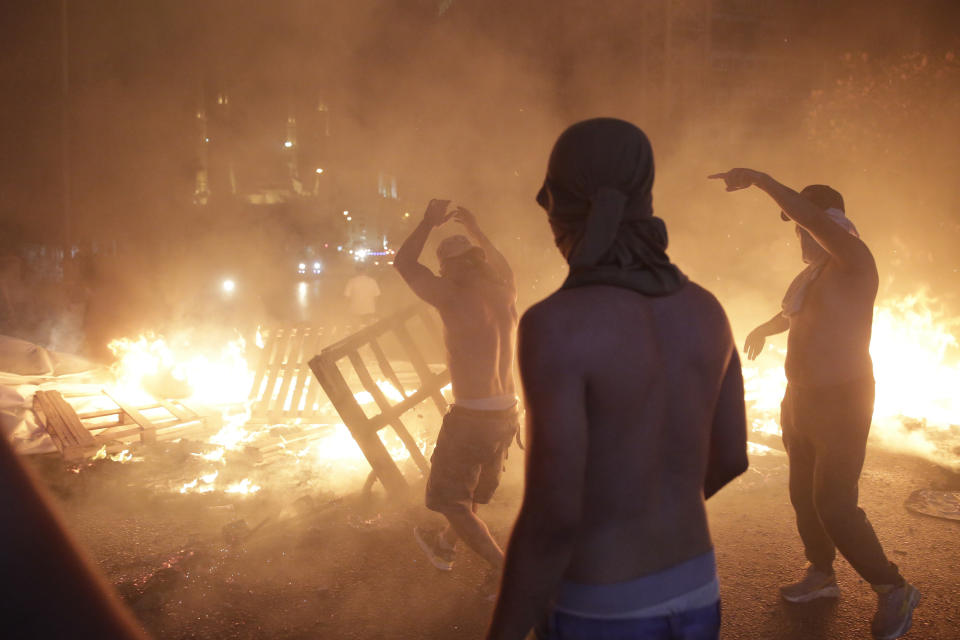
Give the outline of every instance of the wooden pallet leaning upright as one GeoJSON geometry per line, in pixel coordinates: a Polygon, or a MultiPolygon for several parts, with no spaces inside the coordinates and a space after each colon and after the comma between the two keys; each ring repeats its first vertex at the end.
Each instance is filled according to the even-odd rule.
{"type": "Polygon", "coordinates": [[[336,328],[302,326],[280,327],[264,330],[264,344],[249,395],[252,406],[252,419],[272,423],[291,422],[295,420],[308,423],[320,417],[320,411],[314,407],[320,400],[320,387],[309,369],[308,360],[321,351],[325,343],[331,342],[336,328]]]}
{"type": "Polygon", "coordinates": [[[324,349],[308,363],[318,381],[370,464],[375,474],[389,494],[396,497],[406,494],[409,484],[377,433],[386,426],[392,427],[423,475],[429,474],[429,464],[402,420],[402,415],[423,402],[432,400],[442,415],[448,406],[440,390],[451,380],[448,369],[434,372],[412,336],[408,325],[416,318],[423,323],[432,339],[439,341],[440,335],[428,307],[416,305],[372,325],[324,349]],[[403,350],[403,358],[411,363],[418,379],[418,389],[407,391],[383,350],[382,341],[392,335],[403,350]],[[394,403],[385,395],[374,379],[359,352],[363,347],[370,347],[378,368],[404,398],[394,403]],[[356,398],[341,367],[341,362],[348,362],[355,371],[363,389],[371,395],[379,410],[375,415],[368,416],[356,398]]]}

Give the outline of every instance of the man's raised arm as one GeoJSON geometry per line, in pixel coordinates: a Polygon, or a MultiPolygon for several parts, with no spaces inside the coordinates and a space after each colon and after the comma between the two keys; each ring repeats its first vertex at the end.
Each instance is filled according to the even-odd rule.
{"type": "Polygon", "coordinates": [[[427,267],[419,262],[419,258],[430,234],[434,228],[444,223],[451,216],[446,211],[450,201],[433,199],[429,203],[422,220],[399,248],[394,258],[394,266],[404,280],[418,297],[431,304],[436,305],[442,301],[447,292],[446,284],[427,267]]]}
{"type": "Polygon", "coordinates": [[[459,206],[452,214],[454,219],[464,225],[467,232],[470,236],[485,252],[488,263],[512,290],[516,293],[515,278],[507,260],[493,244],[480,228],[475,216],[471,211],[459,206]]]}
{"type": "Polygon", "coordinates": [[[736,168],[727,172],[709,175],[710,179],[724,179],[727,191],[733,191],[756,186],[771,196],[788,217],[810,233],[823,248],[842,265],[847,268],[870,267],[874,264],[872,256],[864,243],[831,220],[824,210],[804,196],[779,182],[767,174],[747,168],[736,168]]]}

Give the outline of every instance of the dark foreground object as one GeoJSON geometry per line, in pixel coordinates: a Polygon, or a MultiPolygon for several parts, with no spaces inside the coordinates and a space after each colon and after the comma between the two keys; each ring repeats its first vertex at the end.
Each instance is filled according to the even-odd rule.
{"type": "Polygon", "coordinates": [[[0,635],[9,638],[143,638],[133,618],[70,536],[49,502],[12,450],[5,438],[0,437],[0,615],[0,635]]]}

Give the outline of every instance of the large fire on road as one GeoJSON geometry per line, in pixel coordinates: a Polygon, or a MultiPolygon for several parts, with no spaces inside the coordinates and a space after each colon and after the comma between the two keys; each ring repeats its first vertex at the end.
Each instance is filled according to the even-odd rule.
{"type": "MultiPolygon", "coordinates": [[[[228,465],[231,455],[262,439],[273,438],[274,429],[285,426],[252,419],[251,407],[255,400],[249,391],[256,375],[251,363],[265,347],[258,331],[253,348],[248,352],[246,343],[241,336],[216,345],[214,340],[198,345],[196,340],[179,337],[171,339],[156,335],[144,335],[134,339],[119,339],[111,342],[110,347],[118,359],[113,367],[117,382],[111,392],[131,403],[149,403],[158,395],[173,395],[193,406],[200,406],[215,410],[220,414],[223,426],[203,443],[205,450],[191,455],[209,466],[189,481],[171,485],[171,490],[182,494],[222,492],[237,495],[250,495],[261,491],[263,481],[246,478],[228,480],[220,470],[228,465]]],[[[345,424],[336,419],[334,408],[326,400],[320,410],[332,419],[319,425],[318,435],[306,442],[287,443],[280,435],[278,449],[286,462],[311,470],[324,479],[317,483],[334,490],[362,483],[371,469],[345,424]]],[[[399,463],[409,460],[410,455],[401,440],[387,429],[379,434],[390,455],[399,463]]],[[[402,401],[405,396],[388,381],[376,380],[381,392],[392,402],[402,401]]],[[[367,390],[355,393],[356,401],[365,409],[376,402],[367,390]]],[[[117,454],[109,459],[122,462],[137,461],[133,456],[117,454]]],[[[426,445],[421,439],[419,443],[422,451],[426,445]]]]}
{"type": "MultiPolygon", "coordinates": [[[[960,355],[957,338],[954,333],[960,319],[945,317],[935,301],[922,292],[914,295],[882,300],[875,308],[871,347],[876,383],[876,398],[871,438],[873,442],[891,449],[913,453],[949,467],[960,467],[960,404],[955,397],[960,385],[960,355]]],[[[779,412],[786,381],[783,371],[785,348],[769,345],[754,363],[744,362],[744,372],[750,427],[754,432],[780,435],[779,412]]]]}
{"type": "MultiPolygon", "coordinates": [[[[960,409],[954,395],[960,387],[960,356],[954,331],[960,320],[939,313],[936,301],[921,293],[911,296],[885,299],[876,306],[872,349],[877,387],[877,399],[871,438],[876,445],[925,457],[941,465],[957,468],[960,437],[960,409]]],[[[192,455],[206,466],[191,480],[171,485],[170,490],[185,494],[222,492],[243,496],[259,492],[269,479],[269,473],[255,480],[225,474],[232,453],[266,436],[277,425],[251,420],[249,392],[255,373],[250,364],[263,346],[260,340],[250,350],[240,337],[219,345],[197,345],[190,341],[150,336],[115,341],[110,345],[118,359],[114,369],[118,381],[114,391],[130,402],[151,401],[151,393],[176,391],[191,404],[214,408],[222,414],[223,426],[203,443],[205,449],[192,455]]],[[[326,407],[331,418],[317,438],[280,447],[285,461],[328,479],[325,486],[343,490],[363,482],[370,469],[355,441],[330,406],[326,407]]],[[[786,382],[783,373],[784,348],[770,343],[756,361],[743,363],[749,426],[754,434],[779,435],[779,405],[786,382]]],[[[396,461],[408,460],[409,454],[399,439],[384,430],[380,436],[396,461]]],[[[376,381],[381,390],[394,403],[404,397],[389,381],[376,381]]],[[[354,394],[360,405],[369,406],[375,401],[367,391],[354,394]]],[[[139,459],[128,454],[110,457],[114,460],[127,462],[139,459]]]]}

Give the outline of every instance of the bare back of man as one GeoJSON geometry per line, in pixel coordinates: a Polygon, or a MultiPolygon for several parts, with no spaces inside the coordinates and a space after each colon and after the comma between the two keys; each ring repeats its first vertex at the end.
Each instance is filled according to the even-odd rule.
{"type": "Polygon", "coordinates": [[[734,347],[724,311],[710,293],[691,282],[677,293],[667,297],[646,297],[622,288],[599,286],[560,291],[531,312],[530,331],[537,322],[550,322],[565,326],[569,339],[554,345],[559,357],[576,365],[562,375],[579,379],[586,390],[589,447],[586,456],[581,518],[571,559],[564,578],[586,584],[617,582],[643,576],[680,563],[712,549],[704,503],[704,483],[716,405],[734,347]]]}
{"type": "Polygon", "coordinates": [[[513,294],[504,284],[488,281],[481,281],[453,288],[448,296],[436,306],[444,325],[444,337],[455,400],[460,402],[501,397],[515,397],[516,393],[513,375],[513,349],[517,320],[517,313],[513,294]]]}
{"type": "Polygon", "coordinates": [[[704,501],[746,469],[746,426],[741,369],[725,313],[712,294],[690,281],[668,258],[666,224],[652,213],[653,151],[645,134],[632,123],[612,118],[595,118],[570,125],[556,140],[537,202],[545,209],[557,246],[571,268],[562,288],[525,312],[518,328],[518,353],[527,424],[526,478],[523,501],[510,540],[501,589],[487,637],[505,640],[521,639],[535,625],[538,638],[650,637],[716,638],[719,631],[719,587],[704,501]]]}
{"type": "Polygon", "coordinates": [[[448,213],[449,200],[431,200],[422,221],[398,250],[394,264],[401,276],[419,297],[437,309],[442,318],[454,403],[444,418],[431,461],[431,469],[426,488],[426,507],[443,514],[450,525],[437,536],[415,529],[418,542],[436,568],[448,570],[452,567],[453,548],[459,537],[498,572],[504,555],[484,523],[476,515],[477,505],[488,502],[497,488],[508,448],[518,429],[517,402],[512,370],[517,319],[515,278],[505,258],[481,230],[472,212],[460,207],[448,213]],[[460,223],[477,244],[462,235],[446,237],[436,249],[441,273],[439,277],[418,260],[431,231],[451,218],[460,223]]]}
{"type": "Polygon", "coordinates": [[[786,378],[792,383],[803,386],[826,386],[872,377],[872,363],[869,351],[874,303],[878,288],[877,268],[869,251],[861,241],[865,254],[855,269],[844,270],[832,262],[826,264],[817,279],[810,284],[801,310],[790,318],[787,355],[785,363],[786,378]]]}

